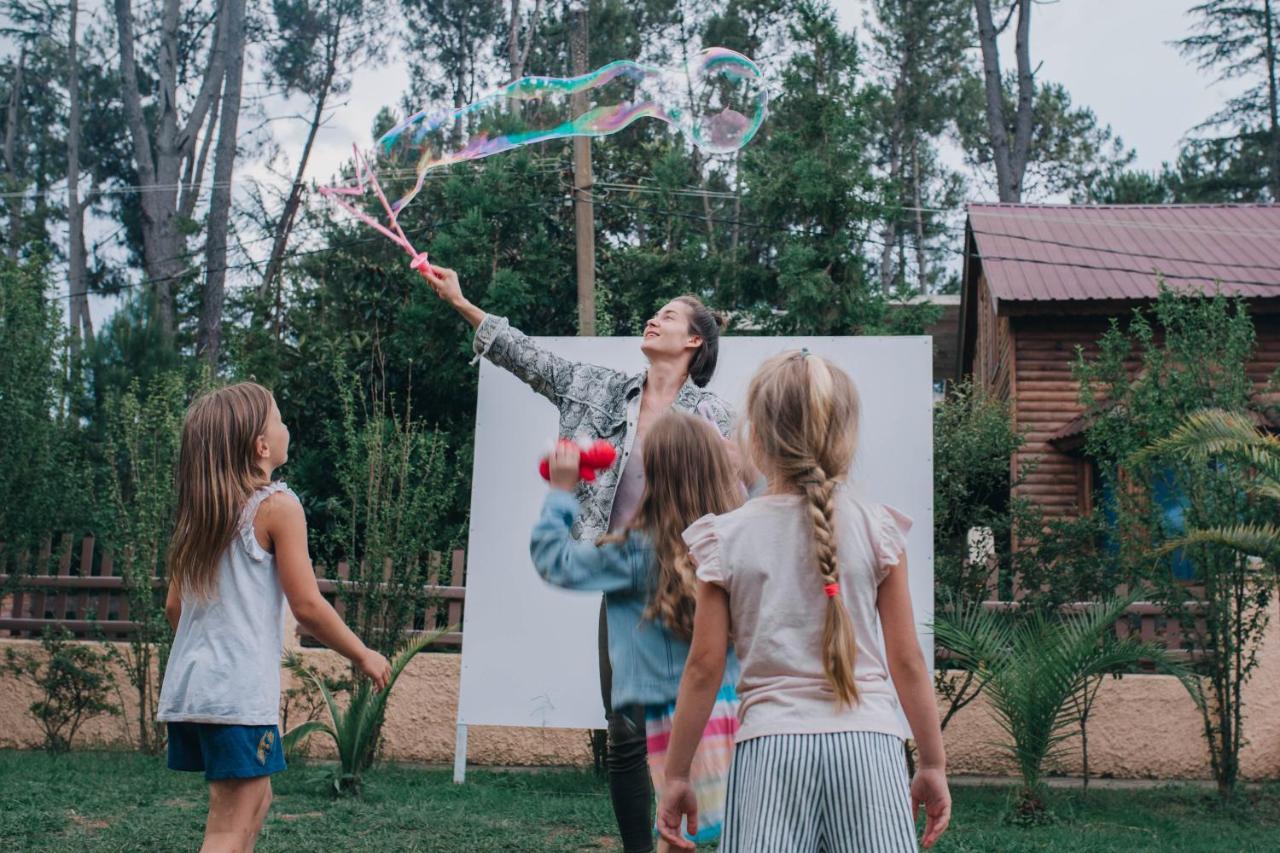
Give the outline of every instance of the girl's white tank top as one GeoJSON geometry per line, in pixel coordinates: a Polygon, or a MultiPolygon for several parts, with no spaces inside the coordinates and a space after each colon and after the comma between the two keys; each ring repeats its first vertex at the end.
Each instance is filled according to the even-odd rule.
{"type": "Polygon", "coordinates": [[[231,725],[271,725],[279,723],[280,683],[285,598],[279,580],[275,558],[260,545],[254,533],[254,518],[263,500],[280,491],[298,500],[283,482],[275,482],[256,491],[245,505],[236,535],[219,560],[216,598],[205,600],[184,595],[179,623],[166,668],[158,705],[157,720],[167,722],[189,722],[231,725]]]}

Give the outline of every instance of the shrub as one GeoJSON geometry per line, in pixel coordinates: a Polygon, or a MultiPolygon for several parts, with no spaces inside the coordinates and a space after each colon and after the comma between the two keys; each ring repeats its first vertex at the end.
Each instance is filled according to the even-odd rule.
{"type": "Polygon", "coordinates": [[[33,685],[41,691],[41,697],[28,707],[44,731],[44,746],[47,751],[57,753],[69,751],[82,724],[90,718],[104,714],[119,715],[119,708],[107,698],[115,685],[115,679],[108,665],[108,656],[88,644],[76,642],[69,630],[46,628],[41,639],[42,655],[10,648],[5,648],[4,671],[33,685]]]}

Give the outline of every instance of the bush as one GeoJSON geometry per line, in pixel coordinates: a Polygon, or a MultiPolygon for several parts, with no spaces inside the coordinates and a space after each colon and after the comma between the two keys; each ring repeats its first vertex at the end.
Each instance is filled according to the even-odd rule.
{"type": "Polygon", "coordinates": [[[43,696],[28,707],[45,732],[44,748],[53,754],[69,751],[80,727],[87,719],[104,714],[119,715],[120,709],[107,699],[115,684],[115,679],[108,665],[108,656],[89,645],[75,642],[72,634],[64,628],[56,630],[46,627],[41,642],[43,655],[5,648],[4,671],[37,687],[43,696]]]}
{"type": "MultiPolygon", "coordinates": [[[[92,492],[81,457],[83,451],[77,420],[71,416],[64,352],[65,336],[59,308],[43,296],[47,278],[44,268],[35,262],[22,266],[0,257],[0,475],[0,541],[6,544],[5,554],[15,554],[34,547],[42,535],[84,528],[92,492]]],[[[37,574],[45,567],[32,567],[37,574]]]]}
{"type": "Polygon", "coordinates": [[[108,405],[108,458],[107,491],[112,498],[109,543],[117,555],[116,564],[123,579],[131,620],[138,623],[126,649],[112,648],[112,656],[120,663],[138,698],[136,725],[138,749],[157,754],[165,745],[165,727],[155,720],[156,705],[173,633],[164,615],[164,585],[155,586],[152,578],[166,578],[165,558],[176,511],[175,471],[183,418],[190,398],[201,383],[190,384],[181,372],[171,372],[158,375],[143,388],[137,381],[108,405]]]}
{"type": "Polygon", "coordinates": [[[1051,618],[1043,610],[1029,609],[1006,613],[988,611],[977,603],[938,617],[933,627],[939,643],[951,651],[960,667],[973,674],[988,696],[989,708],[1009,740],[1000,745],[1017,764],[1024,784],[1013,801],[1011,817],[1018,823],[1041,823],[1046,811],[1043,777],[1045,761],[1054,755],[1082,717],[1079,705],[1091,703],[1097,680],[1107,674],[1133,670],[1142,662],[1154,662],[1161,670],[1184,676],[1160,647],[1131,638],[1117,639],[1113,625],[1135,599],[1133,594],[1124,598],[1108,597],[1086,612],[1051,618]]]}
{"type": "Polygon", "coordinates": [[[1224,797],[1234,791],[1239,771],[1239,753],[1245,741],[1242,687],[1257,666],[1257,655],[1268,625],[1272,587],[1245,555],[1222,543],[1204,539],[1171,556],[1165,545],[1192,530],[1209,530],[1272,521],[1274,506],[1250,498],[1241,484],[1249,480],[1253,461],[1221,455],[1209,460],[1172,452],[1161,442],[1176,432],[1189,415],[1209,407],[1243,418],[1256,417],[1255,386],[1247,371],[1256,346],[1254,325],[1243,302],[1222,297],[1183,296],[1163,288],[1154,306],[1136,311],[1125,329],[1117,323],[1102,337],[1098,359],[1078,361],[1076,372],[1092,422],[1085,436],[1085,451],[1097,461],[1106,492],[1105,510],[1113,519],[1111,536],[1123,574],[1142,584],[1170,616],[1189,626],[1203,619],[1204,632],[1184,631],[1184,643],[1201,654],[1198,665],[1209,695],[1197,681],[1191,693],[1200,707],[1214,774],[1224,797]]]}
{"type": "Polygon", "coordinates": [[[342,420],[334,427],[330,441],[331,464],[335,470],[341,495],[332,501],[329,514],[334,520],[334,529],[322,546],[331,566],[344,557],[348,561],[350,583],[339,590],[352,628],[371,647],[390,657],[402,645],[406,630],[434,628],[434,619],[426,619],[436,602],[429,600],[425,587],[437,567],[430,564],[430,551],[447,551],[459,534],[444,522],[463,473],[452,464],[446,438],[413,419],[408,403],[401,414],[390,411],[388,401],[375,391],[370,400],[362,401],[354,375],[339,376],[338,387],[342,389],[342,420]]]}
{"type": "Polygon", "coordinates": [[[339,755],[339,762],[333,785],[336,794],[356,795],[360,794],[363,772],[371,767],[391,691],[400,675],[411,660],[439,636],[439,632],[424,632],[403,646],[398,654],[392,656],[391,674],[385,689],[377,692],[368,679],[360,679],[350,691],[346,708],[339,703],[330,688],[332,681],[305,664],[295,652],[288,655],[285,662],[289,669],[323,697],[329,720],[309,720],[284,733],[285,749],[294,750],[310,733],[323,732],[333,739],[339,755]]]}
{"type": "Polygon", "coordinates": [[[934,507],[935,583],[944,599],[961,604],[989,597],[986,585],[993,570],[1005,574],[1009,564],[1011,534],[1021,505],[1010,495],[1017,482],[1011,475],[1012,458],[1024,442],[1014,427],[1009,406],[967,381],[954,386],[934,410],[934,507]],[[985,540],[975,548],[969,534],[976,529],[985,540]]]}

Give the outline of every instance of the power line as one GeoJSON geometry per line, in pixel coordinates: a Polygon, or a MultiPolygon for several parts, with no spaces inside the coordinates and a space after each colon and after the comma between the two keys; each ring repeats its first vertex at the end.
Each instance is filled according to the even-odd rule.
{"type": "MultiPolygon", "coordinates": [[[[1044,215],[1035,211],[1052,209],[1027,206],[1016,210],[985,207],[977,212],[966,210],[970,217],[989,217],[1074,225],[1084,227],[1114,227],[1141,230],[1233,236],[1253,236],[1280,239],[1280,230],[1239,228],[1145,222],[1137,220],[1121,220],[1109,218],[1104,222],[1089,219],[1090,212],[1098,209],[1087,206],[1061,208],[1062,216],[1044,215]]],[[[1280,205],[1254,205],[1258,207],[1280,210],[1280,205]]]]}
{"type": "MultiPolygon", "coordinates": [[[[1077,261],[1054,260],[989,254],[949,248],[944,245],[934,249],[966,258],[989,261],[1003,261],[1043,266],[1146,275],[1160,275],[1167,279],[1275,287],[1280,287],[1280,281],[1273,281],[1166,272],[1154,268],[1138,268],[1077,261]]],[[[593,193],[590,198],[594,204],[701,222],[710,222],[781,234],[807,233],[802,230],[733,218],[719,217],[664,208],[631,204],[593,193]]],[[[1192,263],[1223,268],[1251,269],[1279,273],[1280,268],[1259,264],[1202,261],[1198,259],[1165,256],[1149,253],[1107,249],[1060,241],[1044,240],[998,232],[988,232],[975,229],[975,233],[1045,243],[1070,248],[1177,263],[1192,263]]],[[[381,237],[372,236],[318,249],[289,252],[289,258],[310,256],[366,243],[377,242],[381,237]]],[[[188,277],[191,272],[124,285],[123,289],[178,280],[188,277]]],[[[556,198],[519,206],[526,208],[564,205],[564,199],[556,198]]],[[[261,265],[261,260],[225,266],[226,271],[252,268],[261,265]]],[[[884,247],[891,244],[868,235],[862,238],[862,242],[884,247]]],[[[186,260],[200,254],[199,249],[170,260],[186,260]]],[[[271,235],[245,242],[240,245],[264,242],[275,237],[271,235]]],[[[301,232],[308,237],[324,229],[324,225],[301,232]]],[[[410,232],[417,236],[430,230],[427,225],[410,232]]],[[[52,298],[70,298],[71,294],[65,293],[52,298]]],[[[518,208],[507,207],[504,213],[518,208]]]]}
{"type": "Polygon", "coordinates": [[[1161,255],[1156,253],[1124,250],[1056,240],[1026,235],[980,230],[973,227],[972,233],[981,235],[1082,250],[1095,253],[1144,258],[1180,263],[1185,263],[1223,268],[1275,270],[1276,268],[1263,264],[1243,263],[1161,255]]]}
{"type": "MultiPolygon", "coordinates": [[[[1145,269],[1076,262],[970,253],[963,249],[950,249],[944,246],[941,250],[955,255],[989,261],[1006,261],[1064,268],[1071,268],[1098,271],[1133,273],[1143,275],[1159,275],[1166,279],[1194,281],[1212,281],[1227,284],[1235,284],[1280,287],[1280,281],[1230,278],[1164,272],[1153,268],[1145,269]]],[[[621,207],[641,211],[679,217],[704,222],[709,221],[780,233],[797,233],[791,230],[770,225],[706,216],[694,213],[647,208],[601,198],[595,201],[601,205],[621,207]]],[[[862,239],[866,242],[884,247],[889,244],[869,236],[862,239]]],[[[1280,272],[1280,267],[1268,267],[1258,265],[1251,268],[1269,271],[1280,272]]]]}
{"type": "MultiPolygon", "coordinates": [[[[147,192],[179,191],[196,187],[194,183],[177,183],[146,185],[142,184],[115,186],[86,192],[85,199],[97,196],[140,194],[147,192]]],[[[217,188],[247,184],[260,185],[271,185],[271,181],[243,175],[230,181],[216,182],[212,181],[202,182],[199,186],[200,193],[217,188]]],[[[538,158],[533,170],[534,174],[552,174],[567,168],[569,161],[550,158],[538,158]],[[552,163],[561,165],[551,168],[552,163]]],[[[64,188],[39,191],[10,191],[0,192],[0,198],[30,198],[38,196],[55,197],[65,196],[66,192],[64,188]]],[[[395,167],[377,171],[380,178],[416,178],[417,170],[409,167],[395,167]]],[[[440,180],[457,175],[454,173],[441,170],[427,173],[426,180],[440,180]]],[[[292,179],[281,179],[280,184],[292,185],[292,179]]],[[[310,186],[304,184],[303,192],[310,192],[310,186]]]]}
{"type": "MultiPolygon", "coordinates": [[[[1145,252],[1135,252],[999,232],[989,232],[973,228],[973,233],[1015,239],[1088,251],[1177,263],[1189,263],[1220,268],[1250,269],[1280,273],[1280,267],[1258,264],[1213,261],[1145,252]]],[[[1088,269],[1092,270],[1149,274],[1155,270],[1078,262],[1003,256],[980,253],[968,253],[962,249],[949,249],[944,246],[937,246],[941,250],[966,257],[1088,269]]],[[[653,212],[695,220],[716,222],[784,233],[791,233],[789,229],[738,220],[713,217],[695,213],[643,207],[614,201],[605,196],[599,196],[594,198],[600,204],[627,207],[635,210],[653,212]]],[[[1230,283],[1280,286],[1280,282],[1222,278],[1204,275],[1163,273],[1164,277],[1194,280],[1209,279],[1230,283]]],[[[864,241],[885,247],[886,242],[867,236],[864,241]]]]}
{"type": "MultiPolygon", "coordinates": [[[[372,235],[367,237],[350,239],[337,244],[310,250],[297,250],[288,253],[287,259],[313,256],[346,249],[352,246],[380,242],[387,239],[380,235],[372,235]]],[[[200,271],[193,270],[184,273],[153,278],[147,278],[111,289],[115,292],[183,280],[194,275],[199,275],[200,271]]],[[[266,261],[247,261],[242,263],[226,264],[219,268],[207,268],[202,271],[206,273],[212,270],[223,271],[237,271],[257,267],[266,261]]],[[[554,199],[507,207],[508,211],[526,208],[562,205],[566,202],[562,199],[554,199]]],[[[420,236],[432,230],[430,225],[424,225],[416,229],[405,229],[408,236],[420,236]]],[[[48,295],[48,299],[70,299],[73,295],[68,292],[48,295]]],[[[192,257],[200,252],[169,259],[169,261],[192,257]]],[[[322,225],[306,233],[313,234],[324,229],[322,225]]],[[[110,295],[102,293],[91,293],[85,295],[110,295]]],[[[269,238],[263,237],[256,242],[262,242],[269,238]]]]}

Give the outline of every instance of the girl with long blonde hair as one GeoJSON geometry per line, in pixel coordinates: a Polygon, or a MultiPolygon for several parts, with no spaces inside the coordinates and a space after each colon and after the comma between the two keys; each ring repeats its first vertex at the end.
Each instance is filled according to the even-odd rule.
{"type": "Polygon", "coordinates": [[[177,473],[178,511],[167,557],[169,577],[166,614],[176,633],[164,675],[157,716],[168,727],[168,766],[175,770],[204,772],[210,792],[203,851],[247,851],[253,848],[271,801],[270,775],[286,767],[278,728],[285,600],[301,626],[322,643],[351,660],[381,690],[390,675],[388,660],[362,643],[319,593],[308,552],[305,516],[296,496],[280,481],[272,481],[272,473],[288,459],[289,435],[270,391],[248,381],[211,391],[192,402],[184,420],[177,473]]]}
{"type": "MultiPolygon", "coordinates": [[[[644,488],[635,512],[625,528],[594,543],[575,541],[571,533],[582,509],[572,492],[578,481],[578,450],[564,444],[551,456],[551,488],[530,540],[534,565],[545,581],[564,588],[604,592],[608,634],[608,654],[612,665],[611,704],[646,740],[650,780],[660,794],[664,787],[665,757],[676,696],[694,625],[695,571],[681,534],[692,522],[706,514],[728,512],[741,504],[744,492],[726,442],[711,424],[693,415],[670,411],[654,422],[645,436],[642,452],[644,488]]],[[[736,662],[728,651],[728,661],[704,719],[702,742],[691,762],[704,822],[691,841],[708,842],[718,836],[734,733],[737,727],[736,662]]],[[[643,793],[647,806],[650,796],[647,786],[643,793]]]]}
{"type": "Polygon", "coordinates": [[[831,363],[804,350],[782,353],[763,364],[750,383],[746,405],[747,451],[768,480],[769,490],[733,512],[699,520],[685,532],[698,582],[694,637],[679,694],[658,819],[660,833],[675,846],[685,846],[679,829],[683,819],[691,832],[702,820],[690,781],[689,766],[725,667],[730,625],[741,664],[739,725],[725,812],[721,852],[784,851],[791,853],[915,850],[914,810],[923,804],[927,817],[923,843],[930,847],[948,824],[950,809],[943,747],[930,676],[917,640],[907,580],[906,537],[911,521],[893,508],[861,500],[846,485],[857,448],[860,402],[851,378],[831,363]],[[915,778],[908,784],[898,706],[906,716],[921,756],[915,778]]]}

